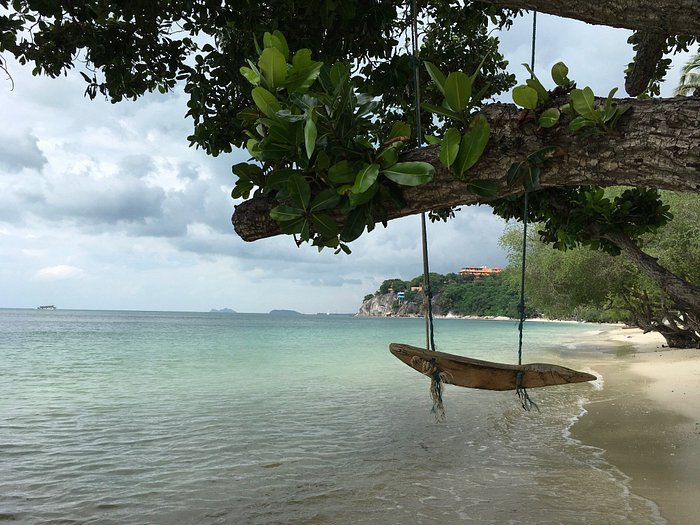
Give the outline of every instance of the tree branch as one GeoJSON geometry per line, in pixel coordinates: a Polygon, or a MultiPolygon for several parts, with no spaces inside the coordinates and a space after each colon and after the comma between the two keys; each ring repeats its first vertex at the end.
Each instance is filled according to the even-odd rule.
{"type": "Polygon", "coordinates": [[[700,35],[700,0],[598,0],[585,2],[566,0],[488,0],[490,3],[507,7],[528,9],[563,17],[576,19],[592,24],[677,35],[700,35]]]}
{"type": "MultiPolygon", "coordinates": [[[[500,197],[524,193],[522,186],[507,187],[506,173],[511,164],[546,146],[555,146],[557,156],[548,162],[541,174],[542,188],[583,185],[608,186],[628,185],[682,191],[700,192],[700,128],[697,124],[700,113],[700,97],[680,97],[672,99],[655,99],[643,101],[632,99],[616,101],[633,106],[621,119],[616,131],[598,137],[585,138],[573,133],[563,123],[550,130],[540,128],[526,112],[508,104],[492,104],[483,111],[492,128],[489,145],[481,159],[468,173],[471,179],[492,179],[500,183],[500,197]]],[[[407,206],[401,209],[388,207],[388,218],[392,219],[438,208],[488,202],[467,191],[468,180],[459,180],[440,165],[437,145],[406,152],[401,161],[427,161],[436,167],[436,176],[430,184],[403,190],[407,206]]],[[[232,221],[237,234],[247,242],[280,234],[278,224],[269,217],[269,211],[277,204],[269,198],[255,197],[236,206],[232,221]]]]}

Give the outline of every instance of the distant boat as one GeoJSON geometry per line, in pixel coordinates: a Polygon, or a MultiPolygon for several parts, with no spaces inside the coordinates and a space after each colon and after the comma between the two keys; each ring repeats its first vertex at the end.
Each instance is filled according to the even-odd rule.
{"type": "Polygon", "coordinates": [[[41,305],[36,308],[39,310],[56,310],[56,307],[53,305],[41,305]]]}

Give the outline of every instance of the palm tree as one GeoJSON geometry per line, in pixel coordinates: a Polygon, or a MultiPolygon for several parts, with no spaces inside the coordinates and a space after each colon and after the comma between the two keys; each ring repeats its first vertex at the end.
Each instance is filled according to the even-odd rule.
{"type": "Polygon", "coordinates": [[[683,68],[679,84],[674,92],[675,95],[688,95],[694,92],[695,90],[700,89],[700,53],[697,54],[690,58],[690,59],[683,68]],[[697,70],[698,72],[692,71],[697,70]]]}

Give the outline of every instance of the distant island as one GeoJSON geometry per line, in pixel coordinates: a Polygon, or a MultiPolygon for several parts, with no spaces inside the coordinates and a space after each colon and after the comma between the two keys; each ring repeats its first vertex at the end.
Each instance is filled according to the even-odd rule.
{"type": "Polygon", "coordinates": [[[37,310],[56,310],[56,309],[55,305],[41,305],[37,307],[37,310]]]}
{"type": "Polygon", "coordinates": [[[275,310],[271,310],[268,315],[283,316],[298,316],[305,315],[301,313],[293,310],[277,309],[275,310]]]}
{"type": "Polygon", "coordinates": [[[210,313],[222,313],[233,314],[237,313],[236,311],[229,308],[223,308],[221,309],[212,309],[211,308],[210,313]]]}

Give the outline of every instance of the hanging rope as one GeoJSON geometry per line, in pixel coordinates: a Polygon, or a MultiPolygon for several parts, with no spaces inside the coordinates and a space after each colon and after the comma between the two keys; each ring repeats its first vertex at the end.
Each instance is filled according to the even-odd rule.
{"type": "MultiPolygon", "coordinates": [[[[522,365],[523,329],[526,317],[525,298],[526,265],[527,239],[529,193],[527,190],[524,195],[523,204],[523,236],[522,249],[520,299],[518,304],[519,322],[518,329],[519,333],[518,344],[518,365],[522,365]]],[[[523,372],[518,372],[516,379],[516,393],[523,409],[529,411],[534,407],[539,413],[539,408],[535,402],[531,400],[526,389],[522,386],[523,376],[523,372]]],[[[537,13],[535,10],[533,14],[530,70],[531,68],[531,77],[534,77],[536,40],[536,19],[537,13]]]]}
{"type": "MultiPolygon", "coordinates": [[[[418,10],[416,0],[411,0],[411,31],[413,78],[416,131],[416,147],[422,147],[422,130],[420,108],[421,91],[420,86],[420,68],[418,34],[418,10]]],[[[432,293],[430,285],[426,218],[425,211],[421,215],[421,239],[422,243],[424,308],[426,327],[426,350],[436,351],[434,337],[434,326],[432,308],[432,293]]],[[[433,358],[430,371],[431,383],[430,390],[433,403],[432,412],[438,422],[445,419],[445,413],[443,401],[443,385],[441,373],[433,358]]]]}

